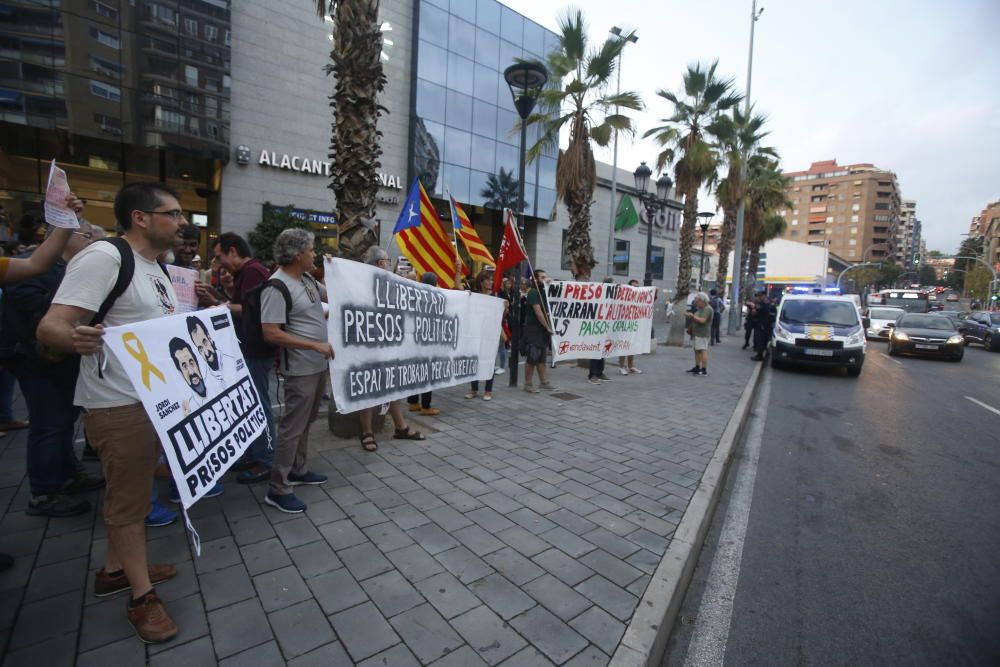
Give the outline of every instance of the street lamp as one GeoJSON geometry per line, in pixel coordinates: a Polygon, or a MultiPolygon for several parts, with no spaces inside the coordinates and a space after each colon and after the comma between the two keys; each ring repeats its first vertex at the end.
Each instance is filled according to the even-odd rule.
{"type": "Polygon", "coordinates": [[[699,291],[703,291],[703,279],[705,259],[705,246],[708,229],[710,225],[709,221],[714,216],[714,212],[702,212],[697,215],[701,220],[699,226],[702,232],[702,238],[698,286],[699,291]]]}
{"type": "Polygon", "coordinates": [[[664,174],[656,182],[656,194],[649,193],[647,189],[652,172],[645,162],[641,162],[640,166],[634,171],[634,178],[635,188],[646,213],[647,220],[646,241],[646,253],[644,286],[652,286],[652,237],[653,221],[655,216],[661,207],[665,206],[671,188],[673,184],[672,180],[664,174]]]}
{"type": "MultiPolygon", "coordinates": [[[[506,68],[504,72],[504,78],[510,89],[515,108],[521,120],[518,195],[518,228],[523,239],[525,229],[523,208],[525,191],[526,148],[527,137],[526,120],[530,115],[540,94],[548,79],[548,73],[544,66],[536,62],[518,62],[506,68]]],[[[511,306],[511,316],[513,322],[510,361],[510,375],[509,386],[516,387],[518,382],[519,343],[521,323],[520,306],[520,279],[522,268],[520,264],[516,267],[513,284],[513,298],[511,306]]]]}

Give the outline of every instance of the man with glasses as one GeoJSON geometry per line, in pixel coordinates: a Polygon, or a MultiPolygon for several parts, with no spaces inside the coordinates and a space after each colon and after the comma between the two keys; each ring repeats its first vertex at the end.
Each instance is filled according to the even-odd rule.
{"type": "Polygon", "coordinates": [[[102,514],[109,538],[104,566],[96,575],[94,593],[100,597],[131,591],[126,615],[142,642],[157,643],[171,639],[179,632],[152,585],[176,576],[172,565],[148,565],[144,521],[151,508],[150,494],[159,452],[157,434],[119,360],[103,352],[104,327],[118,326],[170,315],[176,311],[177,299],[168,277],[155,258],[176,246],[186,222],[176,192],[163,183],[135,183],[124,186],[115,197],[114,214],[127,246],[120,248],[108,242],[92,243],[72,259],[51,306],[38,328],[38,340],[52,350],[82,355],[73,404],[83,407],[87,436],[99,456],[107,485],[102,514]],[[93,321],[118,280],[124,253],[131,251],[135,271],[125,291],[115,301],[100,323],[93,321]]]}
{"type": "Polygon", "coordinates": [[[327,327],[322,302],[326,301],[326,289],[309,274],[315,266],[314,234],[306,230],[294,228],[282,231],[275,241],[273,255],[280,268],[270,277],[283,283],[290,298],[290,309],[279,287],[267,284],[261,293],[261,320],[264,341],[279,348],[280,366],[285,382],[285,405],[279,424],[269,490],[264,499],[267,504],[285,513],[302,513],[307,507],[294,493],[293,488],[298,485],[320,485],[326,483],[328,476],[309,471],[307,465],[309,428],[316,418],[326,386],[326,374],[334,352],[328,340],[327,327]]]}

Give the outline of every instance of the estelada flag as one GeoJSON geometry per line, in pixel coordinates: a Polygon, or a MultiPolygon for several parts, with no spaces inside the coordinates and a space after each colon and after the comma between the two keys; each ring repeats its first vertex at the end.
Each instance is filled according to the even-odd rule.
{"type": "Polygon", "coordinates": [[[409,260],[418,276],[426,272],[433,272],[438,278],[439,287],[455,288],[456,284],[455,280],[456,252],[448,234],[419,179],[415,178],[394,229],[394,236],[404,256],[409,260]]]}
{"type": "Polygon", "coordinates": [[[453,196],[449,194],[451,213],[455,234],[459,238],[461,238],[471,258],[492,266],[497,265],[489,251],[476,232],[467,214],[461,208],[453,196]]]}
{"type": "Polygon", "coordinates": [[[502,238],[495,271],[492,292],[498,292],[505,272],[527,258],[526,253],[510,209],[505,209],[505,219],[504,234],[502,238]]]}

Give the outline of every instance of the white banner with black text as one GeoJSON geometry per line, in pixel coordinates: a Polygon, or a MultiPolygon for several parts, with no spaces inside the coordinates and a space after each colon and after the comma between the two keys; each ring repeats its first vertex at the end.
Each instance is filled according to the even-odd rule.
{"type": "Polygon", "coordinates": [[[484,381],[492,377],[500,337],[503,306],[501,299],[485,295],[439,288],[409,280],[373,266],[338,258],[325,260],[325,279],[330,307],[328,323],[329,339],[336,354],[330,363],[332,386],[337,412],[347,413],[417,394],[476,380],[484,381]]]}
{"type": "Polygon", "coordinates": [[[592,359],[643,354],[650,350],[656,288],[599,283],[551,281],[546,288],[547,305],[554,333],[552,346],[555,361],[575,359],[592,359]]]}

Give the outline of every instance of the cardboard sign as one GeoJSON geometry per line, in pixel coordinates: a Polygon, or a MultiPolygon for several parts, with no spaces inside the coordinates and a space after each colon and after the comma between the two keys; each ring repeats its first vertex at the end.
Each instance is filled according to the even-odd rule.
{"type": "Polygon", "coordinates": [[[182,313],[195,312],[198,308],[198,301],[195,289],[195,284],[199,278],[199,274],[197,270],[168,265],[167,270],[176,295],[178,300],[178,312],[182,313]]]}
{"type": "Polygon", "coordinates": [[[184,508],[188,508],[213,487],[250,444],[266,431],[266,419],[261,401],[241,353],[228,308],[218,307],[191,314],[181,314],[106,329],[104,345],[119,360],[134,386],[159,436],[184,508]]]}
{"type": "Polygon", "coordinates": [[[45,195],[44,210],[46,222],[55,227],[74,229],[79,229],[79,222],[74,211],[67,206],[66,199],[71,193],[69,186],[66,172],[57,166],[54,158],[51,163],[45,195]]]}
{"type": "Polygon", "coordinates": [[[373,266],[338,258],[325,261],[325,280],[331,309],[328,321],[329,339],[336,355],[330,364],[332,385],[337,411],[347,413],[420,393],[476,380],[484,381],[493,377],[495,357],[500,338],[503,304],[501,300],[487,295],[443,289],[409,280],[373,266]]]}
{"type": "Polygon", "coordinates": [[[547,286],[546,294],[550,318],[554,331],[553,340],[554,360],[603,358],[648,353],[650,349],[653,313],[655,308],[656,288],[600,283],[566,282],[554,281],[547,286]]]}

